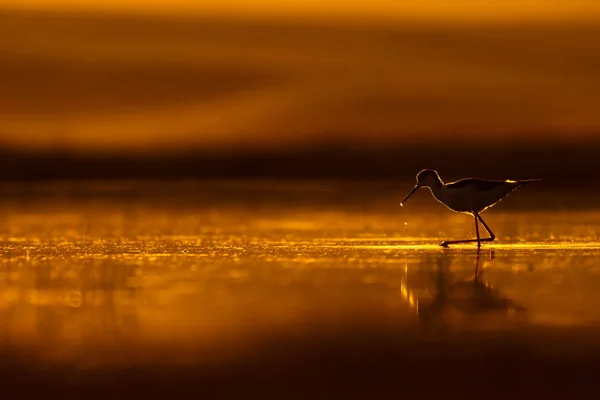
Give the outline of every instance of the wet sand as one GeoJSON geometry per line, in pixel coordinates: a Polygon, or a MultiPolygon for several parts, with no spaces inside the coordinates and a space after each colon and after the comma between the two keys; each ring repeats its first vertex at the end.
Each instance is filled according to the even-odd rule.
{"type": "Polygon", "coordinates": [[[568,210],[578,194],[550,193],[545,186],[524,188],[482,215],[498,239],[478,252],[468,244],[445,249],[437,246],[443,239],[468,237],[475,232],[470,217],[449,212],[423,191],[402,208],[398,204],[412,183],[268,182],[211,182],[140,184],[111,182],[91,184],[62,183],[30,186],[3,198],[0,209],[0,377],[3,393],[81,397],[173,396],[191,393],[219,398],[253,395],[276,398],[336,397],[397,398],[403,395],[482,397],[543,395],[547,397],[582,396],[598,391],[596,373],[600,364],[600,266],[600,213],[589,200],[582,209],[568,210]]]}

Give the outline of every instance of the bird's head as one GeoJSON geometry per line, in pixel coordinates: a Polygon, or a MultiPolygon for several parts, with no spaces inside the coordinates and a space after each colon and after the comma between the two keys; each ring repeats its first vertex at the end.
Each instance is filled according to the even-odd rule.
{"type": "Polygon", "coordinates": [[[442,181],[436,170],[426,169],[419,172],[416,177],[418,187],[438,187],[442,185],[442,181]]]}
{"type": "Polygon", "coordinates": [[[417,183],[415,186],[402,202],[401,207],[412,195],[416,190],[422,187],[436,188],[443,185],[442,181],[437,172],[437,171],[430,169],[424,169],[418,173],[416,177],[417,183]]]}

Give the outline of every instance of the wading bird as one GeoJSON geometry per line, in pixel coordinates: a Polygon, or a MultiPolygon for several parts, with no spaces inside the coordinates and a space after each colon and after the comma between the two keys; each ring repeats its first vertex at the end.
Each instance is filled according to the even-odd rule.
{"type": "Polygon", "coordinates": [[[468,178],[449,183],[443,183],[436,170],[426,169],[417,174],[417,184],[400,204],[401,206],[420,188],[429,188],[434,198],[451,210],[457,212],[471,214],[475,220],[477,239],[443,241],[440,246],[447,247],[451,244],[477,242],[478,249],[482,242],[490,242],[495,239],[495,235],[483,220],[479,214],[498,202],[510,193],[527,184],[541,179],[513,180],[491,180],[468,178]],[[490,236],[489,238],[480,238],[478,221],[482,224],[490,236]]]}

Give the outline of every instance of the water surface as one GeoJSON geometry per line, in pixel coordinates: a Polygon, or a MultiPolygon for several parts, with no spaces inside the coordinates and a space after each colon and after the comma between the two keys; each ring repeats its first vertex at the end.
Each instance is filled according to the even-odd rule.
{"type": "Polygon", "coordinates": [[[475,233],[472,218],[446,210],[423,190],[401,209],[398,203],[411,185],[393,183],[287,182],[210,182],[157,183],[37,184],[13,192],[2,201],[0,241],[0,347],[8,388],[63,390],[66,395],[113,389],[174,393],[178,390],[244,392],[231,381],[276,393],[374,393],[394,395],[411,392],[426,393],[443,389],[427,382],[434,380],[457,392],[494,388],[510,388],[524,391],[591,390],[600,343],[597,339],[600,316],[600,212],[590,203],[576,211],[567,208],[573,197],[526,187],[482,215],[498,237],[479,252],[471,245],[440,248],[442,239],[467,238],[475,233]],[[477,383],[467,389],[462,383],[469,373],[477,383]],[[37,384],[18,387],[21,380],[37,384]]]}

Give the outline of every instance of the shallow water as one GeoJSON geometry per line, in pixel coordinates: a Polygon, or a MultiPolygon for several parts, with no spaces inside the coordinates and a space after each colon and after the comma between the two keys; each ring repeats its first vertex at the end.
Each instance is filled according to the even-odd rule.
{"type": "MultiPolygon", "coordinates": [[[[277,365],[278,377],[302,376],[301,371],[329,376],[343,365],[352,373],[377,376],[401,368],[393,363],[406,358],[426,364],[448,352],[462,359],[467,353],[506,374],[505,362],[499,366],[489,359],[489,351],[517,357],[514,366],[535,365],[538,381],[518,375],[521,386],[545,380],[539,369],[550,358],[561,364],[564,357],[591,356],[600,348],[595,332],[600,325],[600,209],[591,208],[569,211],[566,206],[575,195],[549,194],[531,187],[516,193],[482,215],[498,238],[478,252],[472,244],[443,248],[438,245],[444,239],[470,237],[474,232],[472,217],[450,212],[422,192],[401,209],[398,203],[411,184],[370,183],[256,182],[252,184],[220,181],[152,184],[118,183],[86,185],[67,183],[29,187],[4,198],[2,205],[0,277],[0,342],[4,363],[28,378],[37,367],[58,374],[52,385],[79,383],[85,390],[98,383],[79,376],[73,371],[114,371],[150,368],[219,368],[219,382],[239,379],[252,371],[265,380],[277,365]],[[437,345],[435,353],[421,342],[433,340],[437,345]]],[[[379,389],[394,392],[393,378],[377,383],[379,389]]],[[[329,390],[348,389],[346,379],[337,386],[329,380],[329,390]]],[[[193,373],[209,381],[215,376],[197,370],[193,373]]]]}

